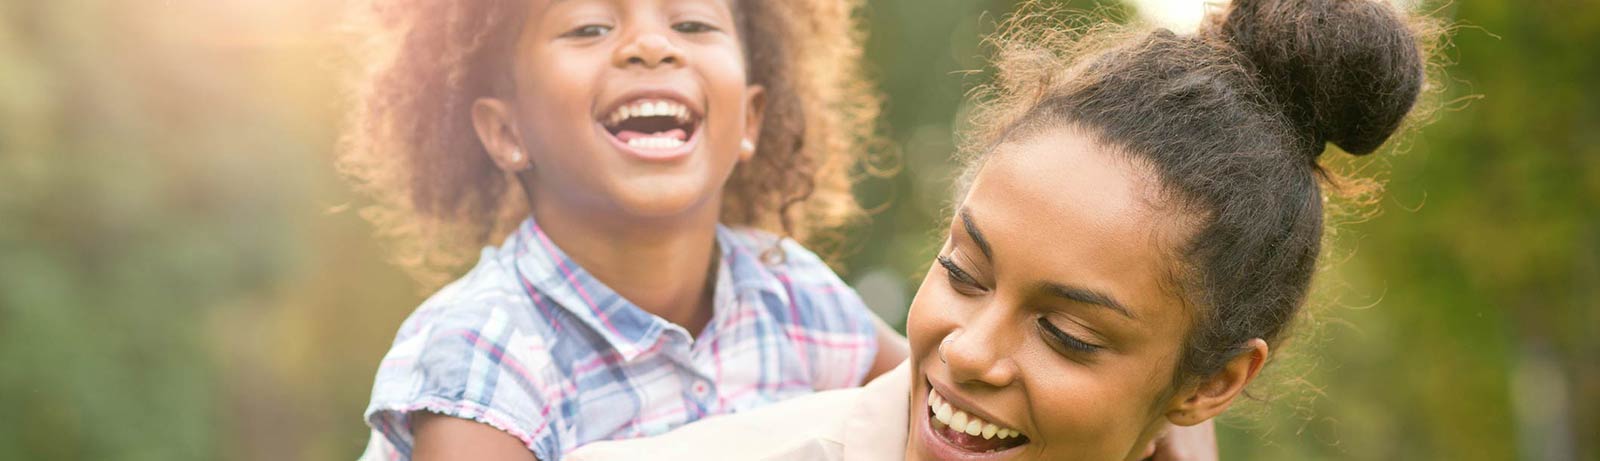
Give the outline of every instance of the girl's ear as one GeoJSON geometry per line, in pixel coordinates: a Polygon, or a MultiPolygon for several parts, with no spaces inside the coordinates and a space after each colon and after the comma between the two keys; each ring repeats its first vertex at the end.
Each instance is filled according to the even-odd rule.
{"type": "Polygon", "coordinates": [[[746,92],[746,117],[744,135],[740,148],[740,162],[749,161],[754,156],[762,128],[765,107],[767,102],[764,87],[760,85],[748,85],[746,92]]]}
{"type": "Polygon", "coordinates": [[[1181,426],[1190,426],[1202,423],[1223,413],[1257,375],[1265,363],[1269,354],[1269,348],[1264,340],[1258,338],[1248,341],[1244,346],[1245,350],[1233,358],[1219,371],[1197,382],[1184,386],[1174,398],[1173,402],[1166,414],[1171,423],[1181,426]]]}
{"type": "Polygon", "coordinates": [[[485,97],[475,100],[471,110],[472,122],[477,135],[489,156],[500,169],[507,172],[514,173],[527,169],[531,164],[531,160],[527,152],[523,151],[521,136],[514,121],[509,105],[499,99],[485,97]]]}

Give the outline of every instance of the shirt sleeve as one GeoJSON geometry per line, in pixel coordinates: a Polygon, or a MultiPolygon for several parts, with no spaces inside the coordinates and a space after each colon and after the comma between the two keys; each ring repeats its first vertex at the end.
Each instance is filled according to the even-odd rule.
{"type": "Polygon", "coordinates": [[[542,461],[555,461],[561,453],[558,436],[564,426],[559,406],[564,396],[558,375],[550,369],[551,356],[541,337],[511,325],[503,309],[492,306],[430,308],[426,305],[404,323],[394,345],[380,365],[365,419],[374,431],[382,435],[400,459],[409,459],[415,444],[409,417],[412,412],[425,411],[484,423],[517,438],[542,461]]]}
{"type": "Polygon", "coordinates": [[[875,360],[878,348],[875,314],[869,309],[856,291],[842,280],[817,255],[787,239],[783,244],[786,256],[786,284],[793,301],[800,307],[800,315],[794,321],[809,359],[814,389],[821,390],[856,387],[862,385],[875,360]]]}

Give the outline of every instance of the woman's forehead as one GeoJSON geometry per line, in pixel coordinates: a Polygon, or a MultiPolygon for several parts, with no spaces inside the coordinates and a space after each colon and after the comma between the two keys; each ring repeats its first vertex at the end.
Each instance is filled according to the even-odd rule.
{"type": "MultiPolygon", "coordinates": [[[[982,231],[993,251],[996,266],[1018,272],[1012,276],[1103,287],[1132,307],[1171,304],[1163,285],[1169,271],[1170,228],[1184,226],[1175,214],[1155,206],[1156,176],[1123,156],[1097,145],[1091,138],[1068,130],[1056,130],[1000,146],[979,172],[960,210],[982,231]]],[[[966,238],[962,216],[957,216],[951,233],[966,238]]]]}

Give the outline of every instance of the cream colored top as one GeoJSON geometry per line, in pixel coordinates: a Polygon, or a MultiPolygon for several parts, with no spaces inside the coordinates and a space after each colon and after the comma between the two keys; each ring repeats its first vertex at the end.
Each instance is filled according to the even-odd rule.
{"type": "Polygon", "coordinates": [[[908,363],[904,363],[860,388],[827,391],[792,399],[746,412],[707,418],[659,436],[635,439],[591,443],[569,453],[564,459],[572,461],[650,460],[737,461],[875,461],[903,459],[907,436],[911,378],[908,363]]]}

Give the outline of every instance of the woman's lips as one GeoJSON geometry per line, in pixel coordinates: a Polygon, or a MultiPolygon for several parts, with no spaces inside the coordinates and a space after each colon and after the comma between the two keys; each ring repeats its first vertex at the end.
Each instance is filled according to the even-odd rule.
{"type": "Polygon", "coordinates": [[[1008,455],[1029,442],[1028,438],[1017,431],[993,424],[952,405],[930,385],[930,390],[925,399],[927,416],[921,424],[927,428],[923,438],[928,440],[924,442],[936,454],[942,453],[941,458],[960,459],[982,459],[1008,455]]]}

